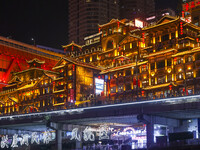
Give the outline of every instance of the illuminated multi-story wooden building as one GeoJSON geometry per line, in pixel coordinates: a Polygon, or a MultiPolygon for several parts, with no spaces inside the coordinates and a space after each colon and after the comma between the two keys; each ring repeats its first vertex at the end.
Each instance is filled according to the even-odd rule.
{"type": "Polygon", "coordinates": [[[66,54],[53,68],[53,71],[46,71],[38,68],[43,62],[36,59],[28,62],[31,65],[29,69],[15,74],[9,84],[0,95],[2,113],[20,112],[21,113],[36,111],[40,111],[56,109],[65,109],[73,107],[95,105],[124,102],[137,101],[150,99],[165,98],[186,95],[198,94],[200,90],[199,84],[200,80],[200,51],[199,38],[200,28],[190,23],[186,22],[177,17],[164,16],[157,24],[141,28],[141,22],[137,22],[129,21],[125,19],[121,20],[112,19],[109,23],[103,25],[99,25],[99,33],[85,37],[85,45],[80,46],[72,42],[71,44],[63,46],[66,54]]]}
{"type": "Polygon", "coordinates": [[[198,82],[199,73],[198,68],[199,52],[199,34],[200,28],[190,23],[185,22],[178,17],[165,16],[154,25],[141,28],[136,28],[134,23],[126,20],[112,20],[108,23],[103,25],[99,25],[99,30],[101,33],[86,38],[86,44],[82,47],[80,52],[70,53],[76,58],[91,64],[100,66],[104,68],[100,73],[104,78],[105,83],[104,88],[104,98],[110,102],[119,101],[130,101],[138,99],[151,99],[194,94],[198,92],[198,82]]]}

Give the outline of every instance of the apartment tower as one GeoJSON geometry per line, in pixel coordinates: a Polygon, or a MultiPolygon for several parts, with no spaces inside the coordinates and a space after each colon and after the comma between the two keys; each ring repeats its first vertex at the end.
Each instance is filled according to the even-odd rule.
{"type": "Polygon", "coordinates": [[[98,24],[103,24],[110,21],[111,19],[116,18],[116,20],[119,16],[119,0],[70,0],[69,3],[69,30],[69,43],[73,41],[76,43],[80,44],[84,44],[84,37],[98,32],[98,24]]]}

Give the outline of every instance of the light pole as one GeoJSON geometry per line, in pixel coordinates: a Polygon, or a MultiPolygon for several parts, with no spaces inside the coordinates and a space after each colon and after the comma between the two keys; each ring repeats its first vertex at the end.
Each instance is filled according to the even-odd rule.
{"type": "Polygon", "coordinates": [[[33,41],[33,44],[35,47],[36,43],[34,38],[31,38],[31,41],[33,41]]]}

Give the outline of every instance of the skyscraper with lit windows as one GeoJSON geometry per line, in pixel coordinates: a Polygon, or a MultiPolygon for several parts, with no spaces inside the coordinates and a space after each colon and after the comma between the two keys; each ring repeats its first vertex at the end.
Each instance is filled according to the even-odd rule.
{"type": "Polygon", "coordinates": [[[69,42],[73,41],[76,43],[80,44],[84,44],[84,37],[95,33],[98,32],[98,24],[103,24],[110,21],[113,18],[118,18],[119,16],[119,0],[70,0],[69,3],[69,30],[69,42]]]}

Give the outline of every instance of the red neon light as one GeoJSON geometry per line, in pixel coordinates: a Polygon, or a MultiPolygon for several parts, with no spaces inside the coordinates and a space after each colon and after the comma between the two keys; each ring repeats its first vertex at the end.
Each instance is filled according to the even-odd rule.
{"type": "Polygon", "coordinates": [[[144,94],[144,91],[142,91],[142,94],[144,94]]]}
{"type": "Polygon", "coordinates": [[[145,42],[145,33],[142,33],[142,38],[144,44],[145,42]]]}
{"type": "Polygon", "coordinates": [[[180,34],[183,35],[183,22],[180,22],[180,34]]]}
{"type": "Polygon", "coordinates": [[[191,9],[194,8],[195,8],[195,3],[193,1],[191,4],[191,9]]]}
{"type": "Polygon", "coordinates": [[[184,6],[187,12],[189,9],[189,4],[187,2],[184,6]]]}
{"type": "Polygon", "coordinates": [[[75,71],[75,65],[73,65],[73,71],[75,71]]]}
{"type": "Polygon", "coordinates": [[[196,38],[196,41],[199,42],[199,38],[196,38]]]}
{"type": "Polygon", "coordinates": [[[182,16],[184,19],[185,14],[184,10],[183,12],[182,10],[182,16]]]}
{"type": "Polygon", "coordinates": [[[120,25],[120,24],[121,23],[117,22],[118,30],[120,25]]]}
{"type": "Polygon", "coordinates": [[[169,85],[169,89],[172,90],[172,85],[169,85]]]}
{"type": "Polygon", "coordinates": [[[99,30],[99,34],[101,30],[101,29],[100,27],[99,30]]]}
{"type": "Polygon", "coordinates": [[[119,50],[120,52],[121,48],[119,45],[119,50]]]}
{"type": "Polygon", "coordinates": [[[72,44],[72,52],[74,50],[74,46],[72,44]]]}

